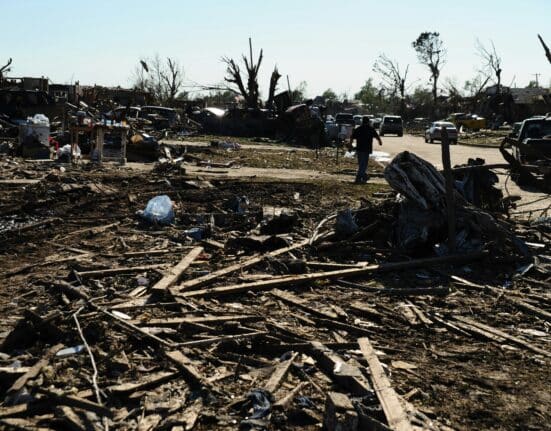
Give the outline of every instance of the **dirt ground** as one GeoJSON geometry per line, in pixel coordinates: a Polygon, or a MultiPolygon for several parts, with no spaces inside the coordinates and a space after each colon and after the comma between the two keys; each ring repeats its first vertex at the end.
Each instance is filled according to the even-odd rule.
{"type": "MultiPolygon", "coordinates": [[[[329,240],[268,259],[214,281],[213,288],[295,274],[312,273],[342,265],[395,262],[431,256],[431,250],[403,251],[390,244],[396,208],[392,191],[380,178],[363,186],[351,185],[355,164],[351,159],[335,167],[332,150],[324,150],[317,159],[312,153],[299,150],[255,150],[245,148],[235,152],[206,149],[187,153],[219,164],[231,160],[248,168],[314,170],[326,174],[315,179],[264,177],[259,169],[255,178],[228,177],[220,167],[220,173],[200,172],[190,164],[187,175],[153,169],[81,166],[73,168],[1,159],[0,206],[0,311],[4,317],[0,324],[0,366],[33,366],[55,342],[70,346],[82,343],[73,318],[75,311],[96,358],[103,403],[112,411],[112,429],[171,429],[169,419],[200,429],[234,429],[251,411],[233,404],[266,381],[292,350],[298,353],[287,376],[274,393],[277,400],[304,384],[288,408],[272,414],[268,429],[319,429],[325,412],[325,397],[328,391],[347,392],[320,364],[306,346],[315,340],[330,346],[351,366],[358,365],[365,377],[370,377],[356,339],[368,335],[396,392],[437,429],[551,430],[551,376],[546,355],[551,340],[549,320],[517,305],[519,300],[548,314],[551,310],[547,266],[535,266],[520,276],[518,258],[493,248],[488,256],[460,265],[440,264],[399,271],[375,272],[341,281],[320,280],[292,285],[285,289],[300,300],[299,306],[281,298],[272,290],[248,290],[226,296],[193,295],[152,295],[148,289],[192,248],[201,245],[205,249],[184,274],[183,283],[274,248],[246,239],[263,222],[263,206],[286,207],[296,212],[296,219],[284,227],[280,240],[293,245],[311,236],[320,221],[340,210],[362,208],[362,226],[369,226],[366,236],[352,240],[329,240]],[[118,325],[117,321],[55,286],[62,279],[92,296],[97,307],[128,313],[130,322],[181,348],[201,375],[209,380],[208,391],[199,392],[181,375],[146,390],[121,390],[123,383],[138,383],[161,372],[175,372],[174,363],[166,358],[166,346],[118,325]],[[167,194],[175,204],[176,222],[170,227],[151,226],[136,215],[153,196],[167,194]],[[175,325],[150,323],[155,319],[219,316],[234,315],[235,322],[175,325]],[[462,318],[491,326],[511,336],[493,338],[461,326],[462,318]],[[210,238],[226,247],[192,241],[185,232],[197,226],[210,230],[210,238]],[[234,213],[226,204],[237,196],[246,196],[249,203],[245,213],[234,213]],[[138,271],[105,276],[100,271],[125,267],[143,267],[138,271]],[[214,343],[208,341],[212,337],[253,333],[257,335],[214,343]],[[186,343],[207,340],[205,347],[186,343]],[[28,324],[34,314],[42,323],[28,324]],[[404,288],[421,290],[400,295],[404,288]],[[238,315],[249,316],[240,324],[238,315]],[[94,269],[101,273],[83,276],[94,269]]],[[[95,402],[87,353],[53,358],[29,387],[29,394],[52,397],[38,388],[54,388],[95,402]]],[[[34,424],[59,430],[67,426],[67,412],[38,406],[35,411],[14,415],[34,424]]],[[[549,256],[549,232],[541,231],[536,237],[527,222],[511,226],[541,256],[549,256]]],[[[7,397],[0,409],[0,422],[15,400],[5,393],[17,376],[0,374],[0,392],[7,397]]],[[[363,394],[354,401],[384,420],[375,396],[363,394]]],[[[80,420],[99,427],[99,418],[76,407],[80,420]]],[[[372,163],[371,174],[379,176],[383,166],[372,163]]]]}

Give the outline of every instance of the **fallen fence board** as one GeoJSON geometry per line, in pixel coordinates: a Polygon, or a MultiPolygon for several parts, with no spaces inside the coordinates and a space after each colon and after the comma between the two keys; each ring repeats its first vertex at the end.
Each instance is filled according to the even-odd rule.
{"type": "Polygon", "coordinates": [[[188,290],[195,287],[204,286],[215,282],[219,277],[227,275],[240,270],[248,268],[260,262],[269,257],[274,257],[302,247],[308,244],[308,241],[303,241],[291,246],[283,248],[261,255],[253,257],[243,261],[218,270],[198,278],[186,281],[175,288],[175,291],[179,291],[188,290]]]}
{"type": "Polygon", "coordinates": [[[359,338],[358,342],[361,351],[368,364],[370,370],[373,387],[381,404],[389,425],[391,429],[398,431],[412,431],[415,429],[410,422],[406,411],[400,402],[396,393],[392,387],[390,382],[384,371],[368,338],[359,338]]]}
{"type": "Polygon", "coordinates": [[[287,374],[293,362],[297,356],[297,352],[292,354],[291,358],[281,363],[276,366],[274,371],[264,386],[265,390],[273,394],[279,387],[283,381],[287,374]]]}
{"type": "Polygon", "coordinates": [[[182,275],[192,263],[203,251],[203,247],[194,247],[191,251],[180,260],[180,262],[168,270],[167,269],[167,273],[150,289],[153,291],[161,292],[166,290],[170,287],[177,283],[182,275]]]}
{"type": "Polygon", "coordinates": [[[377,265],[370,265],[365,267],[323,272],[280,277],[254,282],[212,288],[185,292],[180,293],[179,296],[186,297],[210,297],[254,291],[270,290],[277,287],[284,287],[306,282],[312,282],[318,280],[327,280],[346,277],[353,277],[368,274],[378,271],[382,272],[402,270],[415,268],[421,266],[428,266],[449,263],[456,263],[468,261],[481,258],[486,254],[482,252],[463,255],[457,255],[419,259],[415,260],[377,265]]]}
{"type": "Polygon", "coordinates": [[[536,346],[526,341],[490,326],[481,323],[465,317],[459,316],[455,316],[455,320],[465,324],[473,326],[494,335],[518,345],[519,345],[544,356],[551,357],[551,353],[536,346]]]}

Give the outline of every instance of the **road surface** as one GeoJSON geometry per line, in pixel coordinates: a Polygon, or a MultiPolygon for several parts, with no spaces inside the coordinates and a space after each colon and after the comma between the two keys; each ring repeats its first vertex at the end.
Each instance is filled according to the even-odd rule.
{"type": "MultiPolygon", "coordinates": [[[[442,170],[441,147],[439,143],[425,143],[423,137],[408,135],[404,135],[403,137],[387,136],[382,137],[383,147],[374,142],[374,149],[386,152],[393,156],[403,151],[409,151],[430,162],[442,170]]],[[[487,164],[501,164],[506,163],[497,148],[468,146],[469,145],[450,145],[450,152],[452,166],[466,163],[469,158],[481,158],[485,160],[487,164]]]]}

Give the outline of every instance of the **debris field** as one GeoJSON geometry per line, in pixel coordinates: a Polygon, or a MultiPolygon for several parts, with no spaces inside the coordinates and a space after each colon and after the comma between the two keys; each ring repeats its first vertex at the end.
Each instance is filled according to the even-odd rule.
{"type": "MultiPolygon", "coordinates": [[[[435,253],[435,243],[445,242],[445,228],[437,222],[442,191],[422,189],[409,167],[422,171],[430,168],[406,155],[394,171],[384,171],[391,186],[375,184],[359,187],[344,183],[275,181],[265,178],[241,180],[185,175],[185,169],[166,169],[166,162],[149,171],[111,165],[60,165],[1,158],[0,215],[0,310],[3,316],[0,328],[0,424],[3,429],[195,429],[354,430],[549,429],[551,414],[549,356],[551,297],[549,293],[549,219],[522,221],[507,217],[507,209],[458,202],[458,226],[468,237],[455,254],[435,253]],[[428,236],[414,244],[396,230],[402,211],[409,211],[422,200],[431,212],[428,236]],[[174,206],[175,221],[168,225],[149,222],[141,212],[152,198],[166,194],[174,206]]],[[[418,205],[413,220],[427,219],[418,205]]]]}

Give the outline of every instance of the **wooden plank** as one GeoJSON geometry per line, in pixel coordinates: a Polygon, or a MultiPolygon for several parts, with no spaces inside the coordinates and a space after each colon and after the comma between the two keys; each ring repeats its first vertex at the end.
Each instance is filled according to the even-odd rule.
{"type": "Polygon", "coordinates": [[[289,292],[285,292],[277,289],[274,289],[269,293],[273,296],[277,298],[283,302],[291,305],[301,309],[305,311],[314,316],[329,319],[336,319],[338,318],[337,314],[329,311],[325,311],[311,307],[305,304],[305,300],[289,292]]]}
{"type": "Polygon", "coordinates": [[[332,271],[297,275],[279,277],[275,277],[269,280],[218,287],[185,292],[180,293],[179,296],[186,297],[210,297],[254,291],[270,290],[277,287],[285,287],[307,282],[357,276],[364,275],[378,271],[385,272],[403,270],[415,268],[421,266],[428,266],[463,262],[481,258],[486,253],[482,252],[478,252],[465,255],[455,255],[421,259],[377,265],[370,265],[366,267],[332,271]]]}
{"type": "Polygon", "coordinates": [[[64,423],[70,430],[77,431],[87,431],[87,426],[71,407],[65,406],[59,406],[55,408],[56,416],[62,419],[64,423]]]}
{"type": "Polygon", "coordinates": [[[36,363],[23,375],[18,378],[8,390],[7,393],[10,394],[18,391],[24,387],[28,380],[34,379],[39,375],[41,371],[49,362],[52,356],[65,346],[62,344],[58,344],[48,349],[43,357],[36,363]]]}
{"type": "Polygon", "coordinates": [[[407,305],[409,305],[409,306],[413,312],[422,324],[429,326],[433,324],[433,323],[417,306],[410,301],[406,301],[407,305]]]}
{"type": "Polygon", "coordinates": [[[139,382],[134,382],[124,383],[117,385],[109,386],[107,389],[111,392],[122,394],[141,391],[155,388],[167,382],[179,377],[182,373],[179,371],[173,372],[167,371],[163,371],[158,373],[141,378],[140,378],[139,382]]]}
{"type": "Polygon", "coordinates": [[[383,409],[390,428],[396,431],[412,431],[415,429],[410,422],[407,414],[384,371],[368,338],[359,338],[358,342],[361,351],[368,364],[371,374],[371,379],[374,389],[383,409]]]}
{"type": "Polygon", "coordinates": [[[319,325],[329,328],[339,330],[343,330],[349,333],[355,334],[359,336],[369,336],[374,335],[375,331],[360,327],[348,324],[338,321],[326,319],[314,318],[315,322],[319,325]]]}
{"type": "Polygon", "coordinates": [[[356,395],[363,396],[371,394],[371,387],[359,369],[355,366],[348,364],[337,354],[321,343],[317,342],[310,342],[311,355],[317,360],[320,367],[323,371],[345,389],[356,395]]]}
{"type": "Polygon", "coordinates": [[[399,302],[397,306],[398,307],[401,314],[405,320],[406,321],[412,326],[417,326],[421,323],[418,319],[416,314],[414,313],[409,305],[403,302],[399,302]]]}
{"type": "Polygon", "coordinates": [[[505,295],[503,298],[508,302],[521,309],[529,314],[536,316],[549,322],[551,322],[551,313],[548,312],[540,308],[534,306],[520,299],[515,298],[505,295]]]}
{"type": "Polygon", "coordinates": [[[192,317],[178,317],[159,319],[153,319],[142,321],[133,321],[133,323],[149,326],[177,326],[183,324],[216,324],[233,321],[238,322],[252,322],[262,320],[264,317],[251,315],[224,315],[220,316],[192,317]]]}
{"type": "Polygon", "coordinates": [[[191,385],[196,386],[204,386],[208,387],[211,385],[208,381],[195,367],[192,363],[191,359],[189,358],[180,351],[173,351],[165,352],[165,356],[176,364],[181,370],[185,378],[191,385]]]}
{"type": "Polygon", "coordinates": [[[241,334],[228,335],[216,337],[212,337],[207,339],[190,341],[179,343],[178,344],[179,347],[185,347],[190,348],[202,346],[206,346],[220,342],[229,341],[241,340],[251,338],[253,338],[267,334],[267,331],[255,331],[252,332],[241,334]]]}
{"type": "Polygon", "coordinates": [[[117,275],[121,275],[147,271],[149,270],[162,268],[166,266],[166,264],[154,264],[150,265],[146,265],[134,267],[124,267],[94,270],[78,272],[75,272],[78,277],[83,278],[92,278],[107,277],[117,275]]]}
{"type": "Polygon", "coordinates": [[[117,316],[106,310],[99,308],[96,309],[101,312],[115,320],[118,325],[125,329],[139,334],[143,337],[169,347],[173,347],[174,344],[172,342],[168,341],[149,333],[141,328],[117,316]]]}
{"type": "Polygon", "coordinates": [[[289,404],[293,401],[303,388],[304,388],[310,383],[306,382],[301,382],[296,386],[284,397],[276,401],[273,406],[273,410],[282,410],[286,409],[289,404]]]}
{"type": "Polygon", "coordinates": [[[371,292],[379,295],[396,296],[421,296],[425,295],[440,296],[445,296],[450,293],[450,289],[447,287],[428,287],[406,288],[386,288],[366,286],[362,284],[341,280],[337,280],[336,283],[341,286],[346,287],[356,288],[366,292],[371,292]]]}
{"type": "Polygon", "coordinates": [[[293,362],[297,358],[298,353],[293,353],[291,358],[277,365],[274,371],[264,386],[265,390],[273,394],[279,387],[285,378],[293,362]]]}
{"type": "Polygon", "coordinates": [[[324,418],[323,422],[325,431],[357,431],[359,422],[357,413],[349,397],[344,394],[336,392],[328,392],[326,398],[324,418]]]}
{"type": "Polygon", "coordinates": [[[71,407],[74,407],[95,413],[101,416],[110,417],[114,416],[109,408],[95,402],[73,395],[67,395],[58,390],[42,388],[44,387],[41,387],[36,390],[43,394],[59,405],[63,405],[71,407]]]}
{"type": "Polygon", "coordinates": [[[0,374],[8,374],[13,375],[17,374],[18,375],[27,373],[30,369],[30,367],[11,367],[7,366],[9,367],[0,367],[0,374]]]}
{"type": "Polygon", "coordinates": [[[219,279],[219,278],[240,270],[246,269],[260,262],[269,257],[275,257],[288,252],[302,247],[308,244],[307,240],[298,243],[289,247],[282,248],[265,254],[252,257],[243,261],[218,270],[211,273],[195,279],[189,280],[177,286],[175,290],[180,291],[187,290],[201,286],[204,286],[212,283],[219,279]]]}
{"type": "Polygon", "coordinates": [[[191,251],[180,260],[176,265],[169,269],[166,273],[151,289],[154,292],[159,292],[166,291],[170,287],[177,283],[181,277],[184,272],[188,269],[191,264],[203,251],[203,247],[194,247],[191,251]]]}
{"type": "Polygon", "coordinates": [[[536,346],[524,340],[497,329],[488,325],[483,324],[472,319],[461,316],[455,316],[455,320],[470,325],[474,326],[504,339],[534,352],[542,355],[547,357],[551,357],[551,353],[536,346]]]}

